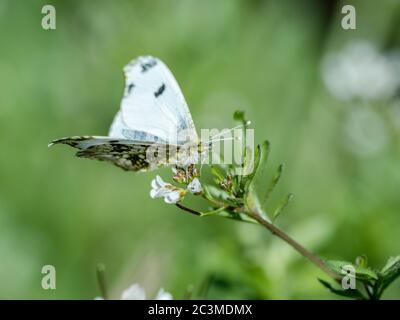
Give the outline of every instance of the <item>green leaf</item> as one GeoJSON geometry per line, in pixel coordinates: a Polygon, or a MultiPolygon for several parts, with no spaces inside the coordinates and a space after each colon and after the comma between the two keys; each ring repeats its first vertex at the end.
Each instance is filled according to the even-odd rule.
{"type": "Polygon", "coordinates": [[[211,172],[215,178],[216,179],[214,179],[216,183],[218,183],[222,181],[223,179],[224,181],[224,176],[223,174],[218,167],[214,166],[211,167],[211,172]]]}
{"type": "Polygon", "coordinates": [[[331,261],[327,261],[327,264],[331,269],[332,270],[339,275],[343,276],[347,274],[344,268],[346,266],[350,265],[354,267],[355,271],[355,275],[356,279],[361,281],[362,282],[369,283],[374,282],[378,280],[378,275],[372,270],[368,268],[359,266],[355,266],[351,263],[346,261],[330,260],[331,261]]]}
{"type": "Polygon", "coordinates": [[[275,210],[273,214],[272,215],[272,221],[275,221],[281,213],[286,207],[293,198],[293,194],[290,193],[284,198],[275,210]]]}
{"type": "Polygon", "coordinates": [[[368,265],[368,259],[366,255],[361,255],[356,258],[356,265],[360,267],[367,267],[368,265]]]}
{"type": "Polygon", "coordinates": [[[242,122],[246,122],[245,117],[245,112],[241,110],[237,110],[236,112],[235,110],[233,117],[235,121],[242,122]]]}
{"type": "Polygon", "coordinates": [[[270,142],[267,140],[265,140],[261,145],[261,153],[260,166],[260,170],[261,170],[259,175],[261,176],[263,171],[265,168],[266,167],[270,152],[270,142]]]}
{"type": "Polygon", "coordinates": [[[222,200],[226,200],[229,198],[229,194],[226,192],[214,186],[210,185],[206,186],[204,186],[207,191],[206,191],[212,198],[222,200]]]}
{"type": "Polygon", "coordinates": [[[239,214],[239,213],[227,210],[226,210],[219,212],[218,216],[234,220],[258,225],[258,222],[247,217],[247,216],[239,214]]]}
{"type": "Polygon", "coordinates": [[[104,264],[100,263],[97,265],[96,272],[97,280],[101,295],[104,299],[108,299],[109,298],[108,293],[105,277],[106,268],[104,264]]]}
{"type": "Polygon", "coordinates": [[[227,192],[221,189],[211,185],[207,185],[209,186],[203,186],[205,191],[205,195],[207,199],[214,199],[219,200],[219,201],[229,205],[236,206],[241,205],[240,201],[242,200],[238,199],[235,199],[230,196],[227,192]]]}
{"type": "Polygon", "coordinates": [[[245,202],[248,208],[252,211],[262,213],[262,217],[269,222],[271,222],[271,221],[268,216],[264,213],[261,205],[255,191],[253,190],[254,186],[250,184],[249,191],[246,198],[245,197],[245,202]]]}
{"type": "Polygon", "coordinates": [[[270,150],[270,144],[268,140],[265,140],[261,145],[257,145],[255,152],[254,161],[254,166],[253,170],[251,174],[251,178],[255,178],[255,175],[260,176],[262,175],[262,172],[265,168],[268,158],[270,150]]]}
{"type": "Polygon", "coordinates": [[[376,272],[369,268],[361,267],[357,266],[356,269],[356,278],[363,282],[369,281],[367,282],[373,282],[378,280],[378,276],[376,272]]]}
{"type": "Polygon", "coordinates": [[[390,257],[386,264],[382,269],[381,272],[382,273],[386,275],[396,274],[400,272],[400,256],[395,256],[397,257],[390,257]]]}
{"type": "MultiPolygon", "coordinates": [[[[254,155],[254,158],[249,156],[247,156],[245,167],[246,173],[249,169],[251,165],[252,166],[252,170],[250,174],[247,175],[242,177],[242,186],[241,186],[245,193],[246,194],[251,183],[252,183],[255,176],[259,167],[261,156],[261,149],[260,145],[257,145],[254,155]],[[250,164],[249,163],[250,161],[254,163],[250,164]]],[[[251,152],[247,152],[248,155],[251,155],[251,152]]]]}
{"type": "Polygon", "coordinates": [[[318,279],[318,280],[321,284],[327,288],[333,293],[340,296],[355,299],[364,300],[366,299],[363,294],[356,289],[349,289],[343,290],[345,289],[340,289],[336,288],[333,286],[328,282],[321,279],[318,279]]]}
{"type": "Polygon", "coordinates": [[[284,164],[281,164],[278,168],[270,184],[264,197],[263,203],[265,203],[276,186],[280,180],[284,169],[284,164]]]}
{"type": "Polygon", "coordinates": [[[395,256],[397,257],[392,257],[388,260],[386,264],[378,274],[379,274],[380,280],[380,291],[382,291],[385,289],[394,281],[399,277],[400,277],[400,256],[395,256]]]}
{"type": "Polygon", "coordinates": [[[245,192],[245,198],[249,193],[249,189],[251,185],[252,187],[253,192],[255,192],[255,185],[257,178],[259,178],[262,174],[261,170],[263,170],[267,160],[270,148],[270,143],[266,140],[260,145],[262,146],[258,145],[257,146],[255,153],[253,169],[252,173],[246,177],[244,188],[245,192]]]}

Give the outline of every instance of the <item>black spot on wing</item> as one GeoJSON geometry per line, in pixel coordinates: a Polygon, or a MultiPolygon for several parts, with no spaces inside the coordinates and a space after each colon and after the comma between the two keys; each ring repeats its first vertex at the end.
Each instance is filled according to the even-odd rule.
{"type": "Polygon", "coordinates": [[[154,96],[157,98],[158,97],[164,92],[166,87],[164,83],[158,88],[158,90],[154,92],[154,96]]]}
{"type": "Polygon", "coordinates": [[[151,59],[153,60],[150,60],[146,62],[144,62],[140,64],[142,69],[141,72],[143,73],[147,71],[153,67],[157,64],[157,61],[155,59],[151,59]]]}
{"type": "Polygon", "coordinates": [[[134,87],[135,85],[132,83],[128,85],[127,91],[128,95],[134,87]]]}
{"type": "Polygon", "coordinates": [[[125,88],[125,91],[124,96],[126,97],[130,94],[132,90],[135,86],[133,83],[128,84],[125,88]]]}

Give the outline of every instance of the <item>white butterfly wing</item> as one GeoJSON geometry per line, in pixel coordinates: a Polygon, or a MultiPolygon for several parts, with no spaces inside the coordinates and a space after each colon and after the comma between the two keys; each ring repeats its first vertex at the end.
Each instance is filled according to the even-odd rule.
{"type": "Polygon", "coordinates": [[[182,93],[173,75],[164,63],[158,59],[150,56],[145,56],[131,61],[124,69],[126,80],[124,96],[121,102],[120,112],[116,116],[110,130],[109,136],[123,137],[131,139],[139,140],[148,139],[145,141],[161,141],[171,144],[182,144],[188,142],[197,144],[198,139],[194,124],[186,102],[182,93]]]}
{"type": "Polygon", "coordinates": [[[116,115],[110,128],[108,136],[76,136],[54,140],[49,144],[66,144],[78,149],[77,156],[110,162],[126,170],[138,171],[151,170],[162,165],[167,165],[169,160],[173,155],[170,148],[178,150],[182,144],[188,142],[193,145],[197,145],[198,139],[192,118],[182,93],[175,79],[165,64],[158,59],[148,56],[139,58],[129,63],[124,69],[126,80],[124,96],[121,102],[120,110],[116,115]],[[161,158],[147,159],[147,151],[151,147],[150,151],[159,154],[169,154],[166,159],[161,158]]]}
{"type": "Polygon", "coordinates": [[[166,143],[166,141],[159,137],[151,134],[147,132],[135,130],[130,129],[124,122],[122,118],[122,114],[120,110],[115,116],[109,131],[108,136],[112,139],[125,139],[137,141],[150,142],[166,143]]]}

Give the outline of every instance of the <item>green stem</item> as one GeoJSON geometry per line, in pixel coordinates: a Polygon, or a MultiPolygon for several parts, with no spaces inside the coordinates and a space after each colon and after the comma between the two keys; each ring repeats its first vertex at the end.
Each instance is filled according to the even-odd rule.
{"type": "Polygon", "coordinates": [[[369,300],[374,300],[374,297],[371,291],[371,289],[368,284],[363,283],[363,285],[368,296],[369,300]]]}
{"type": "Polygon", "coordinates": [[[265,219],[257,212],[249,210],[241,210],[241,212],[245,214],[249,217],[255,220],[267,229],[274,235],[278,237],[287,243],[316,266],[323,271],[332,278],[337,281],[340,281],[341,277],[331,270],[325,263],[321,258],[313,254],[292,238],[283,231],[265,219]]]}
{"type": "Polygon", "coordinates": [[[202,215],[202,213],[195,210],[189,208],[180,204],[181,203],[176,203],[175,205],[179,208],[185,211],[195,215],[200,216],[202,215]]]}
{"type": "Polygon", "coordinates": [[[209,216],[217,214],[227,209],[228,207],[229,206],[225,206],[221,207],[217,209],[210,211],[206,212],[202,212],[201,215],[202,217],[207,216],[209,216]]]}
{"type": "Polygon", "coordinates": [[[106,283],[105,276],[105,268],[104,264],[100,263],[101,264],[98,264],[96,271],[97,279],[99,287],[101,294],[104,299],[105,300],[109,299],[106,283]]]}
{"type": "MultiPolygon", "coordinates": [[[[251,210],[247,208],[243,207],[232,209],[236,212],[241,213],[254,220],[270,231],[274,235],[278,237],[289,245],[297,251],[303,256],[337,282],[341,282],[341,277],[329,268],[323,260],[318,256],[313,254],[283,231],[270,222],[263,218],[261,213],[255,210],[251,210]]],[[[222,208],[226,209],[226,204],[222,202],[218,201],[214,199],[206,198],[209,201],[215,206],[220,207],[215,210],[218,210],[222,208]]],[[[201,216],[201,213],[185,207],[177,203],[176,205],[180,208],[191,213],[201,216]]]]}

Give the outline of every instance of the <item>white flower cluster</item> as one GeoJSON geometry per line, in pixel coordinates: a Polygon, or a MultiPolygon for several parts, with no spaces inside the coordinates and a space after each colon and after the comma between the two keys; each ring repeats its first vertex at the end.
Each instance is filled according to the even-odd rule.
{"type": "Polygon", "coordinates": [[[177,187],[169,183],[164,182],[162,178],[157,175],[155,179],[152,180],[151,185],[152,188],[149,195],[153,198],[164,198],[164,202],[171,204],[175,204],[183,199],[187,192],[188,191],[194,194],[198,194],[202,192],[202,187],[200,182],[198,178],[194,178],[187,186],[187,190],[177,187]]]}
{"type": "Polygon", "coordinates": [[[152,180],[151,185],[152,189],[150,192],[150,196],[153,198],[163,198],[166,203],[174,204],[181,200],[185,196],[186,192],[184,189],[178,188],[169,183],[164,182],[161,177],[157,175],[155,179],[152,180]]]}
{"type": "Polygon", "coordinates": [[[324,58],[322,66],[322,74],[325,85],[332,94],[339,99],[344,100],[351,100],[356,99],[365,100],[369,100],[391,98],[400,86],[400,53],[385,54],[381,53],[371,42],[358,41],[347,45],[342,51],[335,53],[330,53],[324,58]]]}

